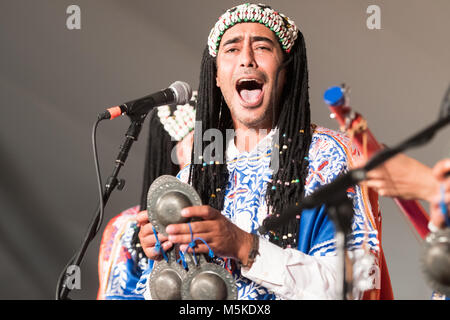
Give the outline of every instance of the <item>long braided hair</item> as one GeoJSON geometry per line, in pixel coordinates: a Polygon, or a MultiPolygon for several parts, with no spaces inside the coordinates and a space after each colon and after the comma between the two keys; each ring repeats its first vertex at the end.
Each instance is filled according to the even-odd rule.
{"type": "MultiPolygon", "coordinates": [[[[304,187],[309,165],[308,154],[312,135],[311,131],[307,59],[306,58],[306,48],[303,36],[300,31],[296,42],[289,53],[285,53],[286,79],[279,107],[273,109],[276,113],[273,118],[277,122],[272,124],[272,128],[278,128],[280,137],[280,144],[272,146],[272,162],[275,156],[279,156],[279,170],[273,173],[272,182],[267,184],[266,197],[269,213],[279,215],[283,213],[283,208],[300,201],[304,196],[304,187]]],[[[204,204],[208,204],[218,210],[223,210],[225,191],[228,181],[228,174],[226,161],[219,163],[207,163],[203,161],[203,153],[207,143],[202,138],[205,131],[212,128],[218,129],[222,133],[222,137],[226,137],[226,130],[233,128],[231,115],[220,90],[216,85],[216,58],[211,56],[206,48],[203,54],[198,92],[198,101],[196,115],[196,126],[194,132],[194,146],[192,154],[189,180],[201,197],[204,204]]],[[[299,216],[288,221],[285,225],[269,232],[270,241],[284,248],[297,246],[299,223],[299,216]]],[[[226,143],[221,151],[225,155],[226,143]]]]}
{"type": "Polygon", "coordinates": [[[155,107],[153,114],[150,114],[149,129],[147,140],[147,145],[144,169],[144,175],[140,203],[140,210],[147,210],[147,196],[148,190],[153,181],[160,176],[165,174],[170,175],[176,175],[181,168],[171,160],[171,153],[177,142],[172,140],[170,136],[164,129],[157,114],[157,110],[155,107]]]}
{"type": "MultiPolygon", "coordinates": [[[[149,120],[149,128],[147,138],[147,144],[144,168],[144,172],[141,195],[140,198],[140,211],[147,209],[147,194],[150,186],[155,179],[162,175],[171,175],[175,176],[181,168],[171,160],[171,152],[176,145],[177,141],[172,140],[170,136],[164,128],[157,113],[159,109],[155,108],[148,114],[149,120]]],[[[131,243],[132,247],[136,250],[136,260],[138,261],[145,257],[145,253],[144,253],[138,237],[139,232],[139,228],[137,228],[133,236],[131,243]]]]}

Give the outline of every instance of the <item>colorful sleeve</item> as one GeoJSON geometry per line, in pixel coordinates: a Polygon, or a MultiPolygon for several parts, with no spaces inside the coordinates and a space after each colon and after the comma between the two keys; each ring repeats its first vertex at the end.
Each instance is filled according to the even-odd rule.
{"type": "Polygon", "coordinates": [[[98,269],[99,273],[99,287],[97,299],[101,300],[124,299],[144,299],[141,295],[135,292],[136,286],[141,274],[143,268],[146,268],[145,261],[140,261],[136,264],[136,252],[132,245],[132,240],[136,230],[137,226],[135,218],[139,210],[139,205],[121,213],[110,221],[106,227],[102,237],[100,248],[98,269]]]}
{"type": "MultiPolygon", "coordinates": [[[[359,156],[358,151],[346,135],[328,129],[318,128],[313,136],[309,154],[310,166],[305,188],[306,195],[311,194],[322,186],[335,180],[339,175],[348,171],[353,165],[354,159],[359,156]]],[[[365,190],[358,185],[346,189],[348,198],[353,202],[354,215],[352,223],[352,231],[348,246],[348,250],[365,249],[374,253],[379,251],[378,233],[373,217],[371,204],[365,190]]],[[[300,243],[306,254],[323,256],[335,255],[336,244],[334,238],[335,229],[324,207],[312,210],[305,210],[302,214],[300,236],[300,243]]]]}

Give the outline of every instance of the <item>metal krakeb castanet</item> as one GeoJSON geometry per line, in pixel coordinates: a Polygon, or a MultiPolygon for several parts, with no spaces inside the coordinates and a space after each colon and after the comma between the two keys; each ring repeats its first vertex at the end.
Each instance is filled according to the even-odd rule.
{"type": "MultiPolygon", "coordinates": [[[[233,275],[222,266],[213,262],[212,256],[209,261],[205,254],[185,253],[178,251],[180,246],[176,245],[165,253],[165,259],[155,262],[147,284],[152,299],[157,300],[233,300],[237,299],[237,289],[233,275]]],[[[157,233],[167,235],[165,229],[169,224],[184,223],[189,223],[198,219],[185,218],[181,216],[181,210],[186,207],[202,205],[200,197],[193,187],[169,175],[163,175],[154,180],[148,191],[147,198],[147,207],[149,220],[157,233]]],[[[195,250],[195,242],[192,246],[195,250]]]]}

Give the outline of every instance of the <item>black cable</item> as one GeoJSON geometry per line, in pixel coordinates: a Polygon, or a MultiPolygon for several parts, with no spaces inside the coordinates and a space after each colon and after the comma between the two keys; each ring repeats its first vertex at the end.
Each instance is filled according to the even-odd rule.
{"type": "Polygon", "coordinates": [[[68,268],[73,262],[74,261],[77,254],[74,254],[74,255],[65,266],[58,278],[55,295],[55,300],[60,300],[60,296],[62,284],[63,279],[65,278],[66,272],[68,268]]]}
{"type": "Polygon", "coordinates": [[[61,299],[61,289],[65,287],[65,284],[63,283],[68,267],[74,263],[78,265],[81,263],[82,256],[88,245],[99,231],[101,227],[102,222],[104,215],[104,201],[103,188],[98,157],[96,135],[98,125],[101,119],[97,119],[93,126],[91,135],[94,158],[94,162],[96,171],[99,195],[99,206],[96,211],[94,219],[92,223],[89,227],[88,231],[84,239],[82,247],[78,250],[65,266],[58,279],[55,296],[56,301],[61,299]],[[95,229],[93,227],[95,223],[95,229]]]}
{"type": "Polygon", "coordinates": [[[96,171],[98,187],[99,197],[99,206],[100,212],[96,230],[94,234],[92,236],[93,238],[97,234],[100,229],[103,220],[104,214],[104,198],[103,187],[99,163],[97,150],[96,133],[97,128],[98,124],[101,120],[97,119],[93,127],[91,139],[92,139],[92,145],[93,149],[94,161],[96,171]]]}
{"type": "MultiPolygon", "coordinates": [[[[104,192],[101,177],[97,152],[96,133],[98,123],[104,119],[100,116],[95,123],[92,130],[92,141],[94,157],[98,186],[100,200],[99,205],[93,219],[90,224],[88,230],[80,248],[74,258],[69,261],[68,265],[80,266],[89,244],[99,231],[104,217],[104,207],[112,192],[115,188],[122,189],[125,181],[117,178],[120,170],[125,163],[132,145],[137,140],[142,127],[142,124],[145,119],[147,114],[143,114],[136,116],[130,116],[131,123],[125,135],[125,142],[121,145],[119,153],[115,161],[115,166],[113,172],[109,177],[106,184],[104,192]]],[[[64,275],[58,281],[56,293],[57,299],[68,299],[67,296],[69,292],[67,287],[64,282],[64,275]]],[[[67,275],[67,266],[63,273],[67,275]]]]}

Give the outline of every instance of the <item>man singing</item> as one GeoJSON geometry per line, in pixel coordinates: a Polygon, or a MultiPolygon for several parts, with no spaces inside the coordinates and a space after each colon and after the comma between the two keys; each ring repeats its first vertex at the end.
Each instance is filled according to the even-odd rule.
{"type": "MultiPolygon", "coordinates": [[[[258,229],[269,215],[283,215],[283,209],[301,202],[303,198],[334,179],[352,166],[359,152],[345,135],[311,124],[310,117],[306,49],[303,36],[293,21],[268,6],[257,4],[242,4],[226,11],[211,30],[202,60],[196,116],[195,139],[191,162],[178,175],[179,179],[192,185],[201,197],[204,205],[185,208],[181,213],[184,217],[201,219],[190,223],[173,224],[166,227],[167,236],[157,234],[163,250],[168,250],[178,243],[183,251],[194,237],[203,238],[216,255],[234,262],[231,270],[237,286],[239,299],[338,299],[339,258],[336,254],[335,228],[324,206],[300,212],[285,224],[265,234],[259,234],[258,229]],[[218,129],[225,138],[231,128],[235,133],[215,153],[224,155],[223,161],[210,161],[204,153],[210,143],[202,138],[208,129],[218,129]]],[[[357,186],[346,191],[353,204],[354,215],[350,238],[347,243],[348,257],[352,263],[353,283],[352,298],[390,299],[392,294],[380,242],[378,210],[373,210],[366,189],[357,186]]],[[[156,238],[146,212],[138,214],[139,238],[143,249],[150,261],[148,270],[143,273],[136,290],[146,298],[151,298],[148,281],[155,260],[161,259],[161,252],[155,251],[156,238]]],[[[208,247],[200,242],[195,249],[195,253],[208,253],[208,247]]]]}

